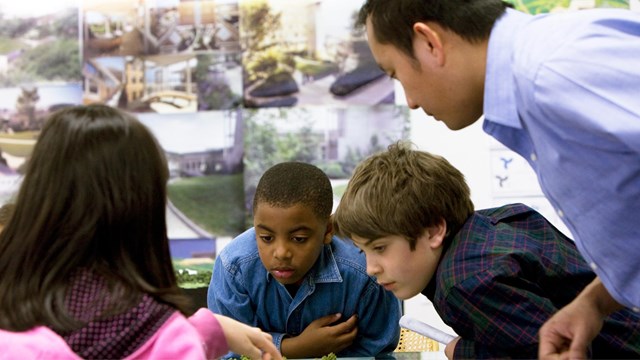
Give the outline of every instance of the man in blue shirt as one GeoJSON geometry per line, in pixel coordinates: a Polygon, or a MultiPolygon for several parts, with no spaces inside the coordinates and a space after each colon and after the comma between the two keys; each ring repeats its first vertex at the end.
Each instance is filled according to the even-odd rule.
{"type": "MultiPolygon", "coordinates": [[[[339,357],[385,357],[396,348],[399,338],[400,303],[391,292],[387,291],[366,273],[366,259],[352,243],[333,237],[330,219],[333,203],[333,191],[328,177],[316,166],[300,162],[285,162],[273,166],[264,173],[257,186],[253,202],[254,227],[241,234],[222,250],[215,261],[208,297],[208,306],[212,311],[260,328],[272,335],[275,344],[286,358],[318,358],[333,352],[339,357]]],[[[243,354],[227,354],[234,357],[243,354]]]]}
{"type": "Polygon", "coordinates": [[[375,59],[384,71],[402,83],[409,107],[420,108],[453,130],[465,128],[484,116],[483,129],[505,145],[525,158],[537,174],[542,190],[572,233],[581,254],[598,276],[576,299],[553,316],[541,329],[539,355],[543,357],[565,353],[584,358],[588,344],[600,330],[605,315],[625,306],[640,312],[640,229],[637,225],[640,201],[640,15],[627,10],[602,9],[533,16],[516,11],[500,0],[396,0],[368,0],[360,11],[358,23],[367,27],[368,40],[375,59]]]}

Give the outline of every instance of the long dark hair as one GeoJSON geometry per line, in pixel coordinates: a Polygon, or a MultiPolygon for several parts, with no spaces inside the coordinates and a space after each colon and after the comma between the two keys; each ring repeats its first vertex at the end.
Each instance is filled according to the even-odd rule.
{"type": "Polygon", "coordinates": [[[103,276],[118,299],[115,311],[133,306],[142,293],[148,293],[160,301],[185,310],[185,299],[177,285],[169,250],[166,227],[166,183],[168,179],[168,169],[162,150],[149,130],[134,117],[122,111],[103,105],[90,105],[66,108],[52,114],[46,122],[31,156],[15,204],[14,214],[0,236],[0,328],[16,331],[25,330],[37,325],[45,325],[61,330],[68,330],[78,325],[65,309],[64,303],[70,276],[79,269],[89,269],[103,276]]]}

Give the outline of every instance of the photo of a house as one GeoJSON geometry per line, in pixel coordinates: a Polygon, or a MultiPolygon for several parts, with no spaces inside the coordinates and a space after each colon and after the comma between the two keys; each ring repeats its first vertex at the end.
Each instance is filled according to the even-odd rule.
{"type": "Polygon", "coordinates": [[[324,171],[331,180],[334,191],[334,208],[336,207],[353,170],[358,163],[373,153],[384,150],[387,146],[396,141],[410,138],[410,124],[408,108],[391,105],[372,106],[328,107],[323,106],[295,107],[285,109],[244,109],[245,136],[244,175],[245,197],[245,209],[247,213],[247,226],[251,226],[253,196],[258,182],[265,170],[278,163],[286,161],[298,161],[314,164],[324,171]]]}
{"type": "Polygon", "coordinates": [[[204,1],[109,1],[89,0],[82,9],[83,79],[84,77],[83,103],[104,103],[137,113],[150,112],[160,113],[191,112],[235,108],[241,103],[241,84],[238,2],[208,0],[204,1]]]}
{"type": "Polygon", "coordinates": [[[111,1],[95,0],[84,0],[82,10],[83,17],[82,36],[84,47],[84,58],[90,58],[101,56],[136,56],[170,54],[202,51],[239,52],[238,10],[236,1],[213,0],[191,1],[165,0],[160,1],[138,0],[115,0],[111,1]]]}
{"type": "Polygon", "coordinates": [[[158,139],[167,159],[169,171],[167,220],[171,251],[174,258],[205,258],[212,259],[216,253],[217,240],[229,238],[244,229],[243,189],[243,120],[239,110],[200,112],[189,114],[161,114],[147,113],[138,115],[139,119],[151,130],[158,139]]]}

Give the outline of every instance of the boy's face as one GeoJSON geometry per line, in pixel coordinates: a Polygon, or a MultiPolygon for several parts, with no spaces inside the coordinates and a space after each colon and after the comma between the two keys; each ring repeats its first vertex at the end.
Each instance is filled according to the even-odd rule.
{"type": "Polygon", "coordinates": [[[259,255],[265,267],[277,281],[283,284],[299,284],[316,261],[324,245],[331,242],[332,232],[328,221],[321,221],[308,207],[301,205],[295,205],[287,208],[275,207],[265,203],[259,203],[253,216],[259,255]]]}
{"type": "Polygon", "coordinates": [[[396,297],[402,300],[408,299],[420,293],[428,284],[435,272],[441,253],[441,243],[433,242],[428,231],[417,240],[415,250],[411,251],[409,242],[401,236],[387,236],[372,241],[352,234],[352,239],[355,245],[365,253],[368,274],[376,277],[378,283],[382,285],[385,289],[393,292],[396,297]]]}

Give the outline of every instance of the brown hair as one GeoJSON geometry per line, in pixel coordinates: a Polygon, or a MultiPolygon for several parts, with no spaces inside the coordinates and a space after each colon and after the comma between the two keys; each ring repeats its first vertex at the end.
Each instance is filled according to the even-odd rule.
{"type": "Polygon", "coordinates": [[[4,203],[0,208],[0,227],[4,227],[8,222],[13,214],[13,210],[15,206],[13,203],[4,203]]]}
{"type": "Polygon", "coordinates": [[[406,238],[414,250],[416,239],[421,236],[425,228],[436,225],[443,218],[446,222],[449,236],[455,234],[474,211],[469,188],[465,181],[463,174],[442,157],[422,151],[412,150],[409,142],[398,142],[389,146],[387,151],[375,154],[366,159],[357,166],[333,217],[335,233],[339,236],[348,238],[354,235],[372,240],[391,235],[399,235],[406,238]]]}
{"type": "Polygon", "coordinates": [[[16,200],[13,216],[0,235],[0,288],[8,291],[0,291],[0,328],[19,331],[43,324],[60,330],[68,330],[78,325],[65,309],[64,301],[70,275],[82,268],[94,270],[106,279],[114,294],[123,295],[118,305],[123,309],[134,305],[141,293],[148,293],[160,301],[185,310],[186,300],[178,287],[169,251],[165,218],[168,169],[162,150],[149,130],[134,117],[122,111],[102,105],[68,107],[52,114],[46,122],[34,149],[16,200]]]}

